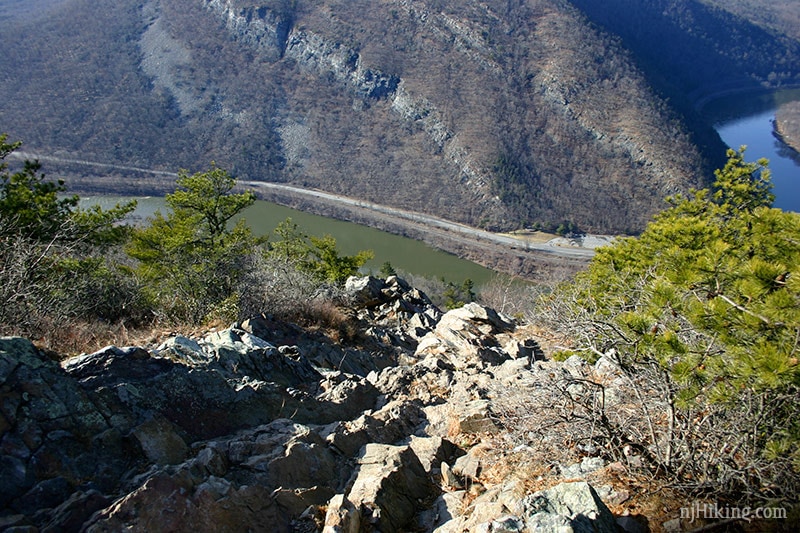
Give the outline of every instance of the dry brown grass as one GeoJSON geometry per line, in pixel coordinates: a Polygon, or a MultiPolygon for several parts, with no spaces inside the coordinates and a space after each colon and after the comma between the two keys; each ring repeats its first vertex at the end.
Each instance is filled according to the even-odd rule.
{"type": "Polygon", "coordinates": [[[320,331],[335,343],[347,343],[357,340],[359,333],[358,320],[350,310],[329,299],[323,298],[317,298],[306,302],[284,318],[295,321],[300,325],[310,330],[320,331]]]}
{"type": "Polygon", "coordinates": [[[103,322],[72,321],[67,323],[53,324],[44,330],[43,334],[31,340],[36,346],[52,354],[58,354],[57,358],[65,358],[83,353],[92,353],[110,345],[123,346],[155,346],[170,336],[176,334],[174,330],[158,325],[152,325],[136,327],[129,327],[122,323],[111,324],[103,322]]]}
{"type": "Polygon", "coordinates": [[[518,230],[513,232],[505,234],[504,235],[518,239],[523,243],[545,243],[560,236],[558,234],[531,230],[518,230]]]}

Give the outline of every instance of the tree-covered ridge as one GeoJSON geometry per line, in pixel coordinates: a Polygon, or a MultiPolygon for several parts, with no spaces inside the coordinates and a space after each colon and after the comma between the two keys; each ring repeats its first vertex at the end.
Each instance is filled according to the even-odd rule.
{"type": "MultiPolygon", "coordinates": [[[[32,152],[54,157],[59,172],[76,188],[137,194],[170,192],[172,183],[162,175],[174,168],[198,168],[213,159],[240,179],[290,183],[496,229],[575,227],[595,233],[638,233],[659,208],[662,197],[697,186],[721,160],[724,147],[713,129],[694,109],[697,99],[721,89],[773,87],[795,82],[800,71],[800,44],[785,34],[731,13],[751,13],[759,1],[742,0],[726,11],[709,0],[670,2],[659,0],[480,2],[264,1],[256,8],[247,2],[60,0],[36,17],[0,18],[0,91],[9,96],[0,102],[0,113],[32,152]],[[133,168],[156,170],[145,175],[133,168]]],[[[760,13],[761,19],[793,12],[783,2],[760,13]]],[[[4,7],[23,9],[23,2],[4,7]]]]}
{"type": "Polygon", "coordinates": [[[706,0],[707,3],[736,14],[759,25],[779,32],[796,40],[800,40],[800,5],[792,0],[706,0]]]}
{"type": "MultiPolygon", "coordinates": [[[[571,1],[588,15],[593,21],[622,38],[628,48],[635,50],[639,62],[655,86],[673,97],[688,96],[691,103],[699,98],[716,92],[739,88],[756,89],[766,83],[777,86],[783,83],[796,84],[800,62],[800,45],[795,36],[778,33],[775,29],[757,25],[759,16],[750,12],[750,18],[740,16],[748,13],[734,2],[727,2],[721,6],[711,0],[611,0],[602,4],[584,0],[571,1]]],[[[777,21],[772,25],[781,27],[777,21]]]]}
{"type": "Polygon", "coordinates": [[[610,34],[599,31],[568,3],[546,0],[518,3],[492,2],[264,2],[256,9],[246,2],[201,2],[190,0],[152,2],[64,0],[60,12],[41,21],[4,26],[0,69],[13,74],[0,80],[0,90],[12,96],[0,104],[0,112],[32,152],[116,166],[99,168],[61,161],[58,165],[74,186],[140,193],[149,190],[168,191],[171,184],[159,175],[144,177],[126,166],[167,171],[175,167],[196,168],[213,159],[240,179],[284,182],[435,215],[492,229],[511,229],[538,224],[552,230],[564,224],[599,233],[640,231],[664,195],[698,186],[705,158],[692,144],[714,144],[690,131],[668,103],[654,94],[635,65],[635,58],[610,34]],[[369,90],[370,81],[390,79],[382,91],[369,90]],[[229,12],[213,11],[231,5],[229,12]]]}
{"type": "Polygon", "coordinates": [[[638,388],[640,407],[650,422],[649,433],[632,440],[646,449],[653,464],[678,480],[706,491],[740,492],[764,499],[796,490],[800,465],[800,428],[797,424],[800,386],[800,214],[773,209],[766,161],[745,162],[743,150],[728,152],[729,162],[716,173],[715,187],[671,198],[669,208],[655,217],[640,237],[623,239],[597,253],[589,268],[558,296],[574,305],[570,320],[582,329],[573,348],[593,360],[603,356],[614,362],[638,388]]]}

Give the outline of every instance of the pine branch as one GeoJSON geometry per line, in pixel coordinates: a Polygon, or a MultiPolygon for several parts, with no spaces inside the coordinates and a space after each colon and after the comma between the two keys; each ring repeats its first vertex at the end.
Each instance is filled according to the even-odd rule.
{"type": "Polygon", "coordinates": [[[769,326],[775,325],[767,318],[763,316],[749,310],[743,306],[737,303],[728,297],[723,294],[717,293],[716,295],[724,301],[736,309],[762,321],[764,323],[769,326]]]}

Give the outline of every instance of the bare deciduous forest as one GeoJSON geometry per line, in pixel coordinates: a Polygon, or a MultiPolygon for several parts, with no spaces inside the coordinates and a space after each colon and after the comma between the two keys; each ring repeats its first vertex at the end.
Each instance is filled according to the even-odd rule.
{"type": "MultiPolygon", "coordinates": [[[[591,2],[542,0],[517,2],[265,1],[256,6],[244,2],[60,0],[24,7],[20,2],[0,2],[0,11],[12,15],[0,21],[0,121],[12,137],[26,140],[23,150],[68,159],[165,171],[203,168],[212,160],[240,179],[284,182],[441,216],[491,230],[568,227],[598,233],[636,233],[663,204],[662,197],[700,186],[725,153],[715,132],[693,110],[691,102],[722,87],[796,83],[800,46],[786,24],[768,23],[786,10],[775,6],[754,24],[732,12],[749,17],[745,0],[725,11],[709,2],[641,2],[611,1],[598,11],[591,2]]],[[[158,193],[170,187],[138,172],[74,165],[49,166],[77,190],[158,193]]]]}

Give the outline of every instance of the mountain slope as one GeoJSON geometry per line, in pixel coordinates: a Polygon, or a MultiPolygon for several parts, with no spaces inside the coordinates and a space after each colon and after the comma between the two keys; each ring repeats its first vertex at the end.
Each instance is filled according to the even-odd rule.
{"type": "Polygon", "coordinates": [[[795,40],[800,40],[800,4],[793,0],[705,0],[706,3],[728,11],[769,30],[775,31],[795,40]]]}
{"type": "MultiPolygon", "coordinates": [[[[171,171],[181,167],[199,171],[213,160],[241,179],[283,182],[424,212],[491,229],[509,229],[537,223],[549,228],[565,222],[593,232],[631,232],[639,230],[652,213],[662,208],[662,197],[701,184],[709,159],[694,146],[704,144],[655,93],[619,40],[593,26],[580,11],[560,0],[459,2],[388,0],[264,1],[256,5],[236,0],[151,0],[147,2],[60,0],[39,18],[0,22],[0,93],[0,128],[26,143],[24,150],[74,159],[171,171]]],[[[51,167],[49,173],[65,174],[75,186],[122,190],[170,188],[172,184],[130,173],[96,176],[90,167],[51,167]]],[[[18,2],[0,0],[0,10],[13,10],[18,2]]]]}
{"type": "Polygon", "coordinates": [[[782,34],[783,25],[763,26],[740,15],[747,12],[741,5],[749,2],[751,8],[768,4],[762,0],[745,0],[723,4],[714,0],[610,0],[600,5],[590,0],[573,0],[572,2],[603,28],[620,36],[627,47],[636,51],[640,64],[656,87],[671,95],[687,95],[691,103],[719,92],[733,89],[756,89],[769,84],[774,86],[783,83],[797,83],[800,64],[800,43],[790,35],[782,34]]]}

